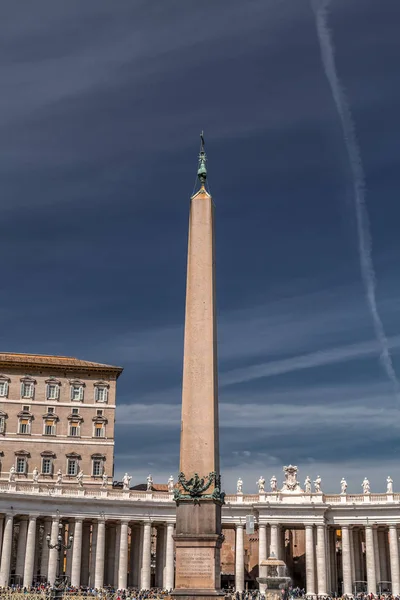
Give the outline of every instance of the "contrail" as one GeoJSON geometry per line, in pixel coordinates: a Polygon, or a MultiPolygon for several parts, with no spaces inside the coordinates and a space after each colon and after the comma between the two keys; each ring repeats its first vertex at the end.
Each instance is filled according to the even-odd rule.
{"type": "Polygon", "coordinates": [[[358,245],[361,273],[365,289],[368,306],[371,314],[376,337],[381,349],[380,360],[394,388],[396,395],[400,400],[400,385],[395,372],[389,349],[388,342],[377,306],[376,297],[376,282],[371,253],[372,249],[372,243],[367,209],[365,201],[365,181],[362,161],[350,108],[336,70],[333,44],[327,23],[327,10],[330,0],[310,0],[314,11],[322,61],[326,77],[328,81],[340,120],[352,174],[358,237],[358,245]]]}

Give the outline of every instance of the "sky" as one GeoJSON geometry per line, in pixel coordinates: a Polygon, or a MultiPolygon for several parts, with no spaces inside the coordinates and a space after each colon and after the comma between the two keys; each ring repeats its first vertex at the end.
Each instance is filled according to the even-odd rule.
{"type": "MultiPolygon", "coordinates": [[[[240,475],[245,493],[255,493],[258,476],[283,478],[282,466],[292,463],[299,467],[299,478],[322,476],[322,490],[339,493],[341,476],[347,478],[349,492],[362,492],[361,481],[367,475],[373,492],[384,491],[388,474],[394,478],[394,491],[400,491],[400,399],[385,369],[361,271],[354,180],[338,111],[323,65],[313,9],[309,0],[144,1],[71,0],[63,3],[21,0],[17,3],[1,3],[0,46],[0,93],[1,271],[0,314],[2,351],[59,354],[124,366],[117,390],[116,479],[128,470],[133,484],[142,483],[150,472],[157,483],[178,472],[188,213],[196,173],[200,130],[205,132],[210,190],[216,206],[217,289],[221,467],[225,491],[232,492],[240,475]]],[[[365,205],[368,211],[378,311],[396,378],[400,376],[399,264],[400,174],[400,86],[398,74],[400,5],[398,0],[331,0],[326,20],[335,49],[336,70],[350,107],[365,178],[365,205]]]]}

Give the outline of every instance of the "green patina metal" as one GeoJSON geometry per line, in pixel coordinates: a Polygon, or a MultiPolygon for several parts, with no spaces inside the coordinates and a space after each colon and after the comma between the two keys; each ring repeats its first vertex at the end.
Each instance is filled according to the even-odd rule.
{"type": "Polygon", "coordinates": [[[178,480],[179,488],[176,488],[174,492],[174,500],[178,503],[182,501],[191,501],[198,504],[200,499],[209,499],[224,504],[225,493],[221,491],[221,477],[216,472],[212,472],[206,477],[199,477],[198,473],[195,473],[193,477],[187,480],[183,472],[179,474],[178,480]],[[214,483],[214,488],[212,492],[207,494],[207,492],[214,483]],[[180,486],[184,491],[184,492],[181,491],[180,486]]]}
{"type": "Polygon", "coordinates": [[[205,152],[204,145],[205,145],[203,132],[200,134],[201,142],[199,157],[199,164],[197,174],[200,182],[202,186],[204,186],[206,181],[207,175],[206,163],[207,159],[205,152]]]}

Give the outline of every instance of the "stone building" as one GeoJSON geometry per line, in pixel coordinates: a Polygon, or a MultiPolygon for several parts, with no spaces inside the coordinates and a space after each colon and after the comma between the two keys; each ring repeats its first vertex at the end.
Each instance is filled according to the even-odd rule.
{"type": "Polygon", "coordinates": [[[113,475],[114,447],[114,427],[116,400],[116,380],[123,370],[118,367],[62,356],[48,356],[24,354],[0,353],[0,480],[7,480],[11,477],[21,481],[32,479],[34,471],[39,483],[55,481],[60,470],[64,482],[73,482],[82,471],[84,484],[98,484],[102,482],[104,471],[111,479],[113,475]]]}

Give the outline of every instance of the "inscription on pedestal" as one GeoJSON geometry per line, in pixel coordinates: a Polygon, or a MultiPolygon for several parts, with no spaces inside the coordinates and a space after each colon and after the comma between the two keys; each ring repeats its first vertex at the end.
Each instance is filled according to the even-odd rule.
{"type": "Polygon", "coordinates": [[[212,551],[208,548],[179,548],[179,561],[177,561],[176,570],[177,579],[198,578],[213,578],[214,574],[213,569],[213,560],[212,551]]]}

